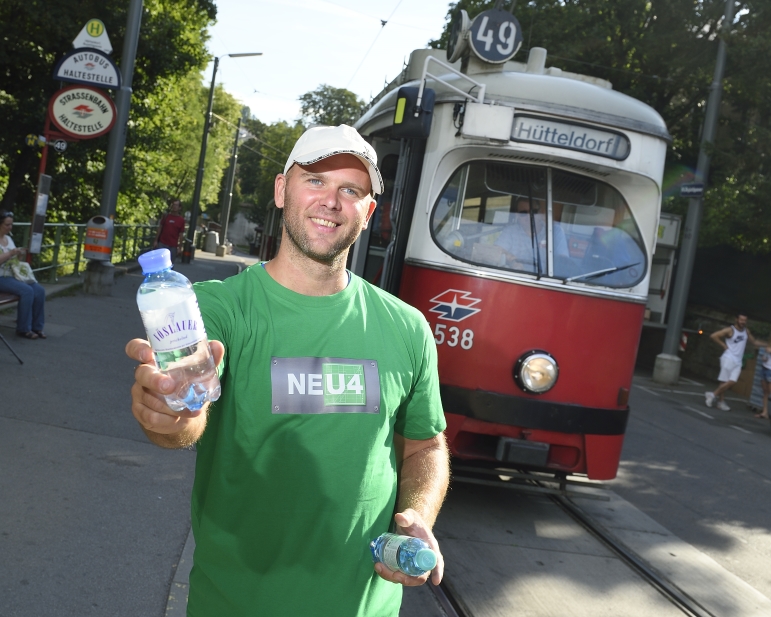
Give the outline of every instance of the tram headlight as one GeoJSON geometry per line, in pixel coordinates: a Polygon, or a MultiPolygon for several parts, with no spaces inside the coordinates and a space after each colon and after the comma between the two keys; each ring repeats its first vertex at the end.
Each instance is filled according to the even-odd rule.
{"type": "Polygon", "coordinates": [[[531,350],[522,355],[517,361],[514,367],[513,373],[515,381],[520,388],[526,392],[534,394],[545,393],[554,386],[558,378],[559,370],[556,360],[547,352],[540,350],[531,350]]]}

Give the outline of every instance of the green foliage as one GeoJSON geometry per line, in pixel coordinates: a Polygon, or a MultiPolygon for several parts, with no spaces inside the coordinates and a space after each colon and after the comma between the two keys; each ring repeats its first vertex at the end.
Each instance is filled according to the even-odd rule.
{"type": "MultiPolygon", "coordinates": [[[[196,171],[208,91],[201,83],[200,72],[207,63],[206,28],[216,17],[216,8],[211,0],[145,0],[132,87],[132,96],[116,219],[126,222],[143,222],[163,209],[168,196],[177,196],[189,201],[196,171]]],[[[120,65],[129,2],[113,0],[61,0],[55,3],[35,0],[1,0],[0,9],[0,109],[5,121],[0,137],[0,190],[4,192],[0,206],[18,211],[22,221],[31,212],[40,152],[23,144],[26,133],[42,134],[49,99],[60,86],[51,78],[55,62],[72,48],[72,41],[89,19],[97,17],[104,22],[114,50],[111,57],[120,65]]],[[[52,177],[52,191],[48,214],[49,221],[84,221],[100,209],[108,135],[95,139],[71,143],[63,155],[50,150],[47,171],[52,177]]],[[[227,135],[215,123],[209,142],[203,198],[216,200],[219,178],[227,162],[227,135]]],[[[237,118],[238,104],[218,88],[214,112],[229,119],[237,118]]]]}
{"type": "MultiPolygon", "coordinates": [[[[698,155],[704,112],[717,54],[718,30],[725,8],[725,0],[533,0],[517,3],[515,13],[522,27],[524,44],[515,60],[525,61],[530,47],[545,47],[549,52],[549,65],[610,80],[616,90],[648,103],[662,115],[674,140],[668,152],[666,177],[672,180],[671,190],[677,182],[691,179],[698,155]]],[[[719,131],[713,149],[704,220],[700,241],[701,246],[724,244],[755,253],[771,253],[771,184],[767,175],[771,148],[771,73],[761,68],[771,49],[767,34],[771,28],[771,13],[767,2],[737,1],[735,22],[726,38],[728,47],[719,131]]],[[[457,9],[465,9],[472,18],[482,11],[494,7],[495,1],[461,0],[450,5],[445,31],[429,46],[446,49],[450,20],[457,9]]],[[[664,206],[667,210],[684,213],[687,204],[666,191],[664,206]]]]}
{"type": "Polygon", "coordinates": [[[335,88],[326,84],[322,84],[316,90],[304,94],[299,97],[301,104],[301,114],[306,123],[330,126],[336,126],[342,124],[352,125],[362,114],[366,103],[354,93],[344,88],[335,88]]]}
{"type": "Polygon", "coordinates": [[[253,204],[249,216],[252,221],[263,223],[274,194],[274,184],[276,175],[283,172],[284,165],[295,142],[306,129],[300,122],[291,125],[283,121],[269,125],[263,124],[259,120],[253,119],[245,123],[251,137],[243,143],[239,151],[239,161],[238,176],[243,199],[253,204]]]}

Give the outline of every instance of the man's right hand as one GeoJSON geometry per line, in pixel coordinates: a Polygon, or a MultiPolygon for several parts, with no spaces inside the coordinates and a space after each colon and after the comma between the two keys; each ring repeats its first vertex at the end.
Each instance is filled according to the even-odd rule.
{"type": "MultiPolygon", "coordinates": [[[[203,432],[206,422],[205,408],[197,411],[185,410],[177,412],[168,407],[163,396],[174,391],[174,382],[172,378],[160,372],[155,363],[151,345],[144,339],[132,339],[127,345],[125,349],[127,355],[140,363],[135,370],[135,382],[131,389],[133,415],[151,439],[157,444],[166,447],[186,447],[196,442],[203,432]],[[155,439],[152,434],[160,437],[155,439]]],[[[210,348],[216,367],[222,359],[224,354],[224,345],[218,341],[209,341],[210,348]]]]}

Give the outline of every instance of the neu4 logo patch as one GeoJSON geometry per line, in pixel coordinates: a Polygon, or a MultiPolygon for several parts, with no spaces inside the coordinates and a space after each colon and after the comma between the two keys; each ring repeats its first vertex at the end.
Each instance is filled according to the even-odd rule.
{"type": "Polygon", "coordinates": [[[272,414],[380,413],[380,393],[378,363],[372,359],[362,359],[319,357],[271,357],[272,414]]]}
{"type": "Polygon", "coordinates": [[[356,364],[321,363],[321,373],[300,374],[288,373],[288,395],[316,395],[323,396],[324,406],[347,405],[366,405],[366,391],[363,365],[356,364]]]}
{"type": "Polygon", "coordinates": [[[453,289],[448,289],[430,300],[434,305],[429,311],[439,314],[439,319],[457,322],[461,321],[481,311],[481,308],[472,308],[479,303],[482,299],[472,298],[470,292],[453,289]]]}

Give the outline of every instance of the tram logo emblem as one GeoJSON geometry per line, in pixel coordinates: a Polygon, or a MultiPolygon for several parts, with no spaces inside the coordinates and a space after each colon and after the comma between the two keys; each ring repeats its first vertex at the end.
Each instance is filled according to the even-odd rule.
{"type": "Polygon", "coordinates": [[[439,314],[439,319],[450,321],[459,322],[481,311],[481,308],[472,308],[476,305],[481,302],[481,299],[473,298],[469,292],[461,290],[449,289],[429,300],[435,305],[429,311],[439,314]]]}
{"type": "Polygon", "coordinates": [[[86,119],[92,115],[95,110],[85,104],[81,104],[73,108],[73,114],[82,119],[86,119]]]}

